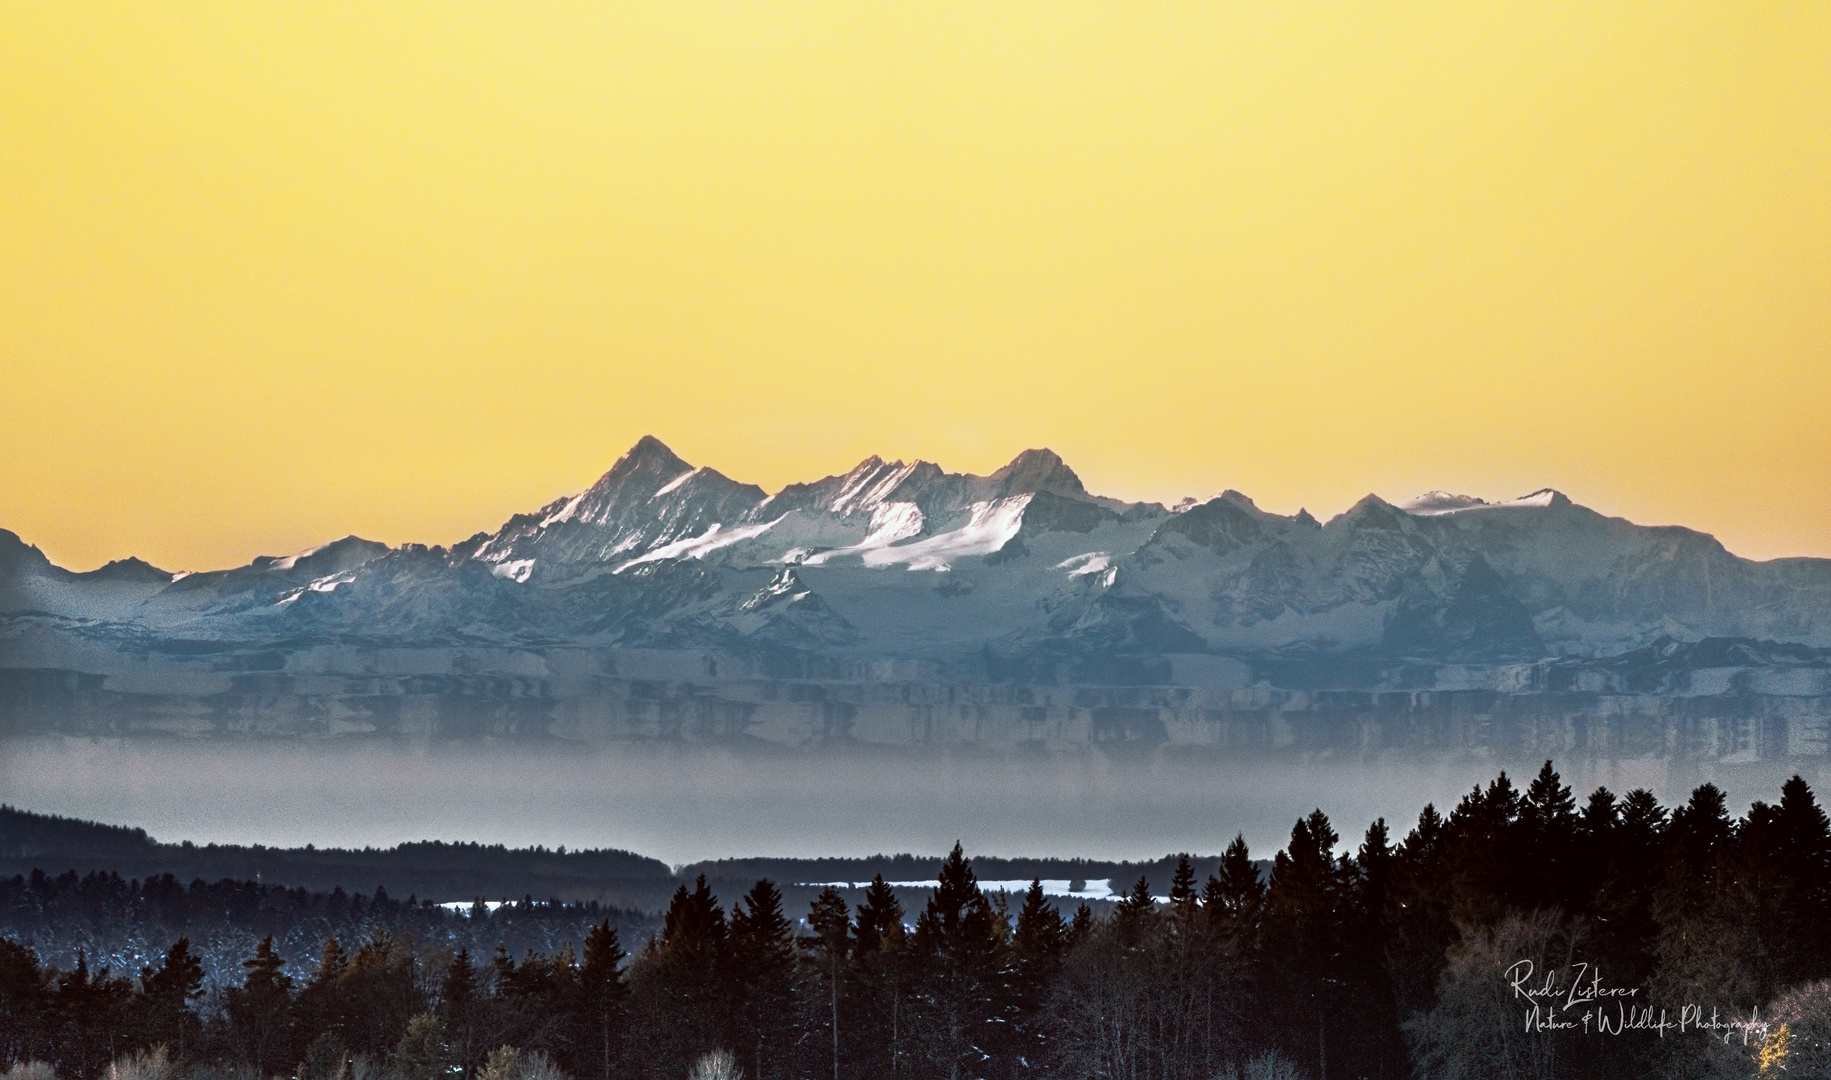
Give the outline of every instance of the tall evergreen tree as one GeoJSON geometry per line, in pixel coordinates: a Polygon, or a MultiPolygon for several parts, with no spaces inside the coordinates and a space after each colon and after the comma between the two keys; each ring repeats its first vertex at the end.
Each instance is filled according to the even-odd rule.
{"type": "Polygon", "coordinates": [[[1150,892],[1148,880],[1141,875],[1126,894],[1115,905],[1113,911],[1113,932],[1118,943],[1122,948],[1131,949],[1141,948],[1145,946],[1158,921],[1156,904],[1150,892]]]}
{"type": "Polygon", "coordinates": [[[877,873],[856,912],[854,954],[860,986],[858,1020],[854,1025],[862,1074],[898,1078],[904,1074],[905,994],[906,965],[904,911],[892,888],[877,873]]]}
{"type": "Polygon", "coordinates": [[[1358,1005],[1346,1016],[1355,1029],[1350,1052],[1365,1066],[1379,1075],[1397,1075],[1404,1065],[1403,1047],[1397,1036],[1400,1013],[1392,976],[1387,962],[1386,945],[1392,938],[1396,855],[1384,817],[1370,824],[1356,857],[1352,888],[1352,906],[1347,915],[1347,943],[1352,962],[1346,972],[1358,1005]]]}
{"type": "Polygon", "coordinates": [[[142,972],[141,991],[147,1022],[149,1042],[166,1044],[180,1061],[195,1044],[200,1025],[198,1017],[190,1004],[203,995],[204,972],[201,961],[190,950],[188,937],[180,937],[168,950],[159,968],[145,967],[142,972]]]}
{"type": "Polygon", "coordinates": [[[1257,865],[1252,859],[1243,835],[1237,834],[1223,855],[1216,875],[1211,875],[1204,888],[1201,911],[1210,931],[1232,942],[1237,950],[1244,953],[1254,948],[1265,890],[1257,865]]]}
{"type": "Polygon", "coordinates": [[[1788,873],[1790,893],[1786,900],[1789,910],[1788,924],[1783,931],[1787,946],[1783,978],[1790,984],[1831,976],[1831,820],[1818,804],[1808,784],[1796,774],[1783,785],[1775,819],[1777,855],[1788,873]]]}
{"type": "Polygon", "coordinates": [[[684,885],[677,889],[664,916],[662,930],[638,958],[631,971],[631,1008],[636,1040],[650,1057],[649,1068],[659,1075],[677,1075],[702,1054],[726,1046],[730,1034],[732,990],[729,979],[729,934],[724,912],[701,874],[690,892],[684,885]]]}
{"type": "Polygon", "coordinates": [[[786,1075],[790,1063],[793,978],[795,959],[791,928],[783,912],[780,890],[767,878],[758,880],[739,905],[734,905],[730,926],[730,959],[736,995],[735,1040],[751,1064],[751,1075],[758,1080],[769,1080],[786,1075]]]}
{"type": "Polygon", "coordinates": [[[254,954],[242,962],[245,972],[243,985],[225,990],[224,1004],[233,1037],[242,1059],[266,1077],[297,1062],[293,1036],[292,980],[283,972],[284,961],[275,951],[270,934],[261,940],[254,954]]]}
{"type": "Polygon", "coordinates": [[[1032,881],[1018,914],[1013,939],[1015,953],[1027,981],[1045,981],[1053,963],[1065,945],[1067,931],[1059,911],[1048,900],[1039,879],[1032,881]]]}
{"type": "Polygon", "coordinates": [[[1189,856],[1185,853],[1179,854],[1168,897],[1171,916],[1179,932],[1186,934],[1193,931],[1199,907],[1199,898],[1195,883],[1195,874],[1189,856]]]}
{"type": "Polygon", "coordinates": [[[591,1048],[590,1060],[593,1067],[601,1067],[603,1080],[612,1080],[614,1062],[621,1045],[628,994],[621,967],[626,955],[620,944],[616,929],[606,919],[589,931],[585,941],[579,975],[582,993],[582,1018],[586,1036],[580,1041],[591,1048]]]}
{"type": "Polygon", "coordinates": [[[938,873],[938,884],[917,922],[912,951],[921,987],[920,1011],[914,1019],[921,1021],[921,1046],[935,1074],[953,1079],[990,1070],[988,1063],[999,1050],[999,1032],[994,1029],[1006,1021],[1009,1008],[1007,925],[998,919],[982,891],[960,844],[956,843],[938,873]]]}
{"type": "Polygon", "coordinates": [[[410,1020],[425,1011],[412,950],[406,943],[378,926],[353,956],[337,981],[337,995],[341,1000],[342,1036],[353,1052],[366,1053],[376,1060],[384,1060],[406,1032],[410,1020]]]}
{"type": "Polygon", "coordinates": [[[1267,890],[1264,941],[1265,956],[1272,995],[1286,1021],[1285,1037],[1289,1045],[1310,1047],[1318,1074],[1327,1075],[1330,1044],[1342,1038],[1341,1024],[1330,1024],[1339,1015],[1344,997],[1339,974],[1345,966],[1344,916],[1347,910],[1347,869],[1336,861],[1332,850],[1339,839],[1325,815],[1319,809],[1294,825],[1288,847],[1277,855],[1267,890]]]}
{"type": "Polygon", "coordinates": [[[476,970],[467,948],[460,948],[448,962],[440,987],[435,1014],[444,1022],[447,1039],[462,1067],[468,1071],[474,1069],[487,1049],[479,1037],[484,1003],[480,999],[476,970]]]}
{"type": "Polygon", "coordinates": [[[839,1080],[840,1070],[840,1033],[841,1029],[839,1004],[842,975],[850,955],[850,912],[845,900],[830,886],[823,889],[810,906],[808,923],[814,932],[826,991],[830,1032],[832,1076],[839,1080]]]}
{"type": "Polygon", "coordinates": [[[1517,900],[1518,906],[1529,908],[1555,905],[1570,906],[1581,902],[1581,885],[1574,857],[1579,826],[1572,790],[1563,784],[1551,761],[1547,759],[1520,802],[1524,888],[1517,900]]]}

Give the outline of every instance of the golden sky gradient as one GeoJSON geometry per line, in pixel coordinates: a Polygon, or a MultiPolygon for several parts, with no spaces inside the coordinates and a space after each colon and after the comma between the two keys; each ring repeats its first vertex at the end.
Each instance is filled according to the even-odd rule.
{"type": "Polygon", "coordinates": [[[0,20],[0,523],[79,569],[132,553],[173,569],[224,566],[343,535],[448,543],[587,484],[645,432],[693,460],[767,487],[844,470],[870,452],[984,473],[1028,446],[1052,446],[1100,493],[1167,500],[1237,487],[1279,512],[1337,513],[1369,490],[1396,500],[1439,486],[1498,499],[1551,485],[1606,513],[1706,529],[1754,558],[1831,551],[1831,3],[1064,3],[166,4],[7,3],[0,20]]]}

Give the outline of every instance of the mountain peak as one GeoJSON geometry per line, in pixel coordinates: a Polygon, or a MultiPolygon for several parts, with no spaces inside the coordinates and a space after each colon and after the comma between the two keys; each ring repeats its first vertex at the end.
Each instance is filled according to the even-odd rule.
{"type": "Polygon", "coordinates": [[[1365,525],[1377,528],[1388,528],[1396,526],[1398,521],[1403,519],[1403,512],[1377,495],[1370,493],[1362,498],[1341,514],[1330,520],[1330,526],[1342,523],[1353,525],[1365,525]]]}
{"type": "Polygon", "coordinates": [[[146,583],[163,583],[173,580],[173,574],[153,566],[138,557],[110,561],[103,566],[78,576],[91,580],[104,580],[146,583]]]}
{"type": "Polygon", "coordinates": [[[1548,487],[1499,505],[1552,508],[1565,507],[1575,505],[1572,501],[1560,491],[1548,487]]]}
{"type": "Polygon", "coordinates": [[[1023,450],[1010,463],[993,473],[989,478],[1000,496],[1047,491],[1072,498],[1085,499],[1089,497],[1079,478],[1054,451],[1044,448],[1023,450]]]}
{"type": "Polygon", "coordinates": [[[692,470],[692,466],[677,455],[659,439],[651,435],[644,435],[598,480],[586,494],[601,493],[620,488],[632,480],[646,481],[649,492],[692,470]]]}
{"type": "Polygon", "coordinates": [[[14,532],[0,528],[0,571],[15,572],[29,566],[39,570],[49,569],[51,565],[45,555],[35,546],[28,544],[14,532]]]}
{"type": "Polygon", "coordinates": [[[692,467],[658,438],[652,435],[645,434],[618,460],[619,465],[627,463],[633,468],[657,468],[675,471],[683,471],[692,467]]]}

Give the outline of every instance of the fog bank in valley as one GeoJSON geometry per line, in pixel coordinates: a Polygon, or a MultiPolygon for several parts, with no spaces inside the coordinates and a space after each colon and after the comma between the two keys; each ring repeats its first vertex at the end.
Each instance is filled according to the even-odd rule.
{"type": "MultiPolygon", "coordinates": [[[[1320,806],[1353,844],[1373,818],[1384,816],[1402,836],[1427,801],[1444,809],[1506,766],[1523,787],[1540,763],[1455,760],[1304,761],[1291,757],[1083,750],[1057,754],[928,753],[845,750],[758,752],[715,746],[593,748],[555,744],[239,743],[50,738],[0,742],[0,799],[24,809],[142,827],[160,840],[303,846],[384,846],[421,839],[632,850],[676,864],[734,855],[855,856],[896,852],[940,854],[959,839],[971,854],[1140,860],[1175,851],[1216,853],[1239,831],[1262,858],[1283,845],[1294,819],[1320,806]]],[[[1601,783],[1620,793],[1645,785],[1670,804],[1707,779],[1725,788],[1737,813],[1753,799],[1775,800],[1784,777],[1801,770],[1820,792],[1826,788],[1817,769],[1774,765],[1695,769],[1644,759],[1559,766],[1580,797],[1601,783]]]]}

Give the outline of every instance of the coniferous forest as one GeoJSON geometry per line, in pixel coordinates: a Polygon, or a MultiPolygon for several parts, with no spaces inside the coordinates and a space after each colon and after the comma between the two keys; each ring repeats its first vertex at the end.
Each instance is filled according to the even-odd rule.
{"type": "Polygon", "coordinates": [[[1831,824],[1800,777],[1738,818],[1711,784],[1670,808],[1644,790],[1577,796],[1548,763],[1522,791],[1504,773],[1445,813],[1428,805],[1403,834],[1381,819],[1349,839],[1319,810],[1297,821],[1267,871],[1238,837],[1204,881],[1183,858],[1169,882],[1141,880],[1105,911],[1049,899],[1038,884],[1019,897],[980,891],[968,856],[956,845],[921,909],[906,911],[882,877],[856,896],[828,888],[804,912],[785,910],[778,885],[763,879],[737,899],[716,897],[703,879],[674,893],[657,932],[638,947],[627,935],[635,913],[526,903],[470,915],[377,897],[363,903],[269,886],[186,890],[173,883],[37,875],[2,883],[9,910],[37,907],[40,927],[57,919],[56,896],[119,894],[119,910],[200,932],[218,907],[267,904],[277,929],[252,944],[234,975],[209,980],[188,935],[136,971],[42,961],[31,940],[0,940],[0,1064],[18,1078],[385,1080],[615,1078],[1115,1078],[1574,1078],[1831,1076],[1831,824]],[[167,907],[136,901],[150,885],[167,907]]]}

